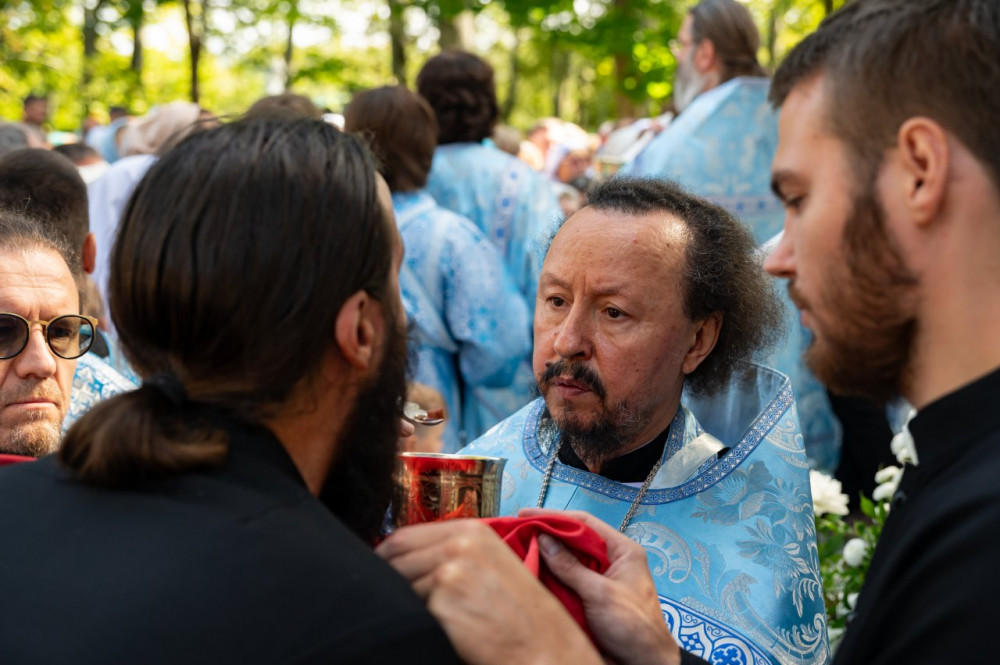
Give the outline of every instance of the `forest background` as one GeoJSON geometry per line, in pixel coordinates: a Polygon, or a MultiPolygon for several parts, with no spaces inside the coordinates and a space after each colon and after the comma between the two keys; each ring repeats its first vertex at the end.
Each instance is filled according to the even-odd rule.
{"type": "MultiPolygon", "coordinates": [[[[443,48],[464,47],[488,59],[495,68],[502,121],[524,130],[541,117],[556,116],[593,130],[604,120],[657,114],[669,101],[676,62],[668,46],[693,2],[684,0],[199,0],[0,0],[0,119],[20,120],[22,99],[30,93],[48,95],[51,129],[75,131],[88,113],[106,123],[109,106],[123,106],[138,116],[154,105],[180,99],[193,100],[217,114],[238,114],[263,95],[292,90],[306,95],[322,106],[338,112],[357,90],[398,82],[411,85],[422,63],[443,48]]],[[[746,0],[761,33],[760,62],[768,68],[845,0],[746,0]]]]}

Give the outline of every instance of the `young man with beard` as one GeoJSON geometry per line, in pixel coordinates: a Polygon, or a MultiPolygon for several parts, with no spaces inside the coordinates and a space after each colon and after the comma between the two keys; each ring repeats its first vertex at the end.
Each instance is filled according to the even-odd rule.
{"type": "MultiPolygon", "coordinates": [[[[402,579],[367,549],[386,511],[398,426],[398,408],[405,389],[403,320],[397,276],[403,252],[386,187],[360,142],[319,121],[268,121],[238,123],[192,135],[153,166],[128,204],[111,263],[111,305],[124,349],[145,380],[141,388],[104,401],[73,425],[56,457],[0,469],[0,531],[8,535],[0,554],[0,662],[97,663],[453,663],[458,661],[444,634],[402,579]]],[[[52,315],[31,310],[32,320],[52,315]]]]}
{"type": "Polygon", "coordinates": [[[993,0],[863,0],[850,5],[829,19],[790,54],[776,75],[772,97],[781,108],[779,149],[773,167],[774,186],[786,205],[785,233],[765,268],[789,281],[789,290],[815,340],[806,357],[817,376],[834,390],[885,400],[901,394],[918,410],[908,427],[915,446],[916,465],[907,464],[852,621],[837,652],[837,663],[990,662],[996,657],[988,636],[1000,618],[995,601],[1000,592],[995,566],[1000,539],[1000,418],[997,408],[1000,386],[1000,178],[1000,6],[993,0]]]}
{"type": "Polygon", "coordinates": [[[507,458],[501,514],[535,506],[589,512],[639,542],[649,553],[663,611],[678,635],[708,658],[720,658],[736,649],[745,661],[823,663],[828,656],[806,461],[791,389],[784,375],[746,361],[773,337],[780,315],[769,281],[760,269],[752,236],[729,213],[664,181],[616,177],[591,189],[588,205],[567,220],[554,237],[543,263],[534,322],[534,370],[541,398],[514,414],[464,451],[507,458]]]}

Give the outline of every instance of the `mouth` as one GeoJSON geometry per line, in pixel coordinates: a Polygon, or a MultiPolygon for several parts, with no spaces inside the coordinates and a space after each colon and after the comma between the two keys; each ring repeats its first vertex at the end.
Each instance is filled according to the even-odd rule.
{"type": "Polygon", "coordinates": [[[57,405],[52,399],[38,398],[28,398],[15,401],[7,404],[6,407],[39,408],[52,407],[56,409],[57,405]]]}
{"type": "Polygon", "coordinates": [[[591,388],[586,384],[580,381],[565,377],[557,377],[550,382],[552,386],[563,398],[571,397],[575,397],[589,392],[593,392],[591,388]]]}

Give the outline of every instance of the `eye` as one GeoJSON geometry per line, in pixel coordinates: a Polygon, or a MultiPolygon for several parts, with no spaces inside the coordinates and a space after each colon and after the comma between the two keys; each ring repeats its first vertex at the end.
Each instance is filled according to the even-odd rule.
{"type": "Polygon", "coordinates": [[[62,319],[55,322],[50,325],[48,335],[49,339],[53,341],[60,340],[69,340],[75,338],[79,330],[79,325],[72,321],[66,319],[62,319]]]}
{"type": "Polygon", "coordinates": [[[550,296],[547,300],[550,305],[554,307],[559,308],[565,305],[566,301],[562,297],[558,296],[550,296]]]}
{"type": "Polygon", "coordinates": [[[802,204],[805,197],[803,196],[796,196],[783,199],[783,204],[786,210],[797,212],[801,209],[802,204]]]}
{"type": "Polygon", "coordinates": [[[609,318],[614,319],[620,319],[625,317],[625,313],[618,309],[613,307],[609,307],[605,309],[605,312],[609,318]]]}

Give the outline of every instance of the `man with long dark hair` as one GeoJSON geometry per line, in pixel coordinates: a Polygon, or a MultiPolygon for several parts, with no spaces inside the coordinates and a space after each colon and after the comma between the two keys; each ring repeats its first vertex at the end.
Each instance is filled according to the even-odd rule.
{"type": "Polygon", "coordinates": [[[444,634],[401,579],[369,552],[387,508],[405,374],[403,318],[397,276],[403,252],[386,189],[361,143],[320,121],[246,121],[193,135],[157,162],[138,186],[127,207],[111,262],[110,303],[123,347],[144,381],[141,388],[103,402],[80,419],[69,432],[57,456],[5,469],[0,480],[0,530],[11,537],[0,550],[0,615],[0,662],[286,663],[341,663],[456,662],[444,634]]]}

